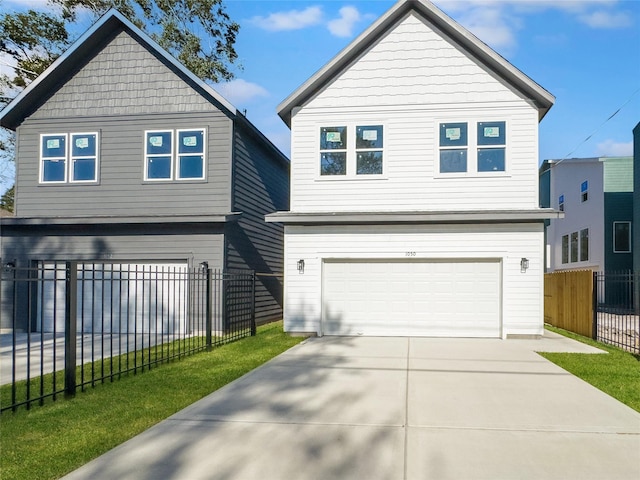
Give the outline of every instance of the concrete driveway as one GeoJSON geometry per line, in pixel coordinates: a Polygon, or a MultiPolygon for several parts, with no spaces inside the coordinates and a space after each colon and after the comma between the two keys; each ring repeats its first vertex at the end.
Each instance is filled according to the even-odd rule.
{"type": "Polygon", "coordinates": [[[310,339],[69,475],[67,479],[181,479],[294,480],[315,479],[493,479],[640,479],[640,414],[540,357],[534,351],[566,351],[592,353],[598,350],[550,333],[541,340],[503,340],[419,338],[329,337],[310,339]]]}

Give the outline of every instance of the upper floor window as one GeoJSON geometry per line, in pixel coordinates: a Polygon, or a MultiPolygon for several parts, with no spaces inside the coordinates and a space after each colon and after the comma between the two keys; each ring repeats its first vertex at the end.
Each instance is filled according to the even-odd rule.
{"type": "Polygon", "coordinates": [[[581,185],[581,202],[586,202],[588,199],[588,181],[584,181],[581,185]]]}
{"type": "Polygon", "coordinates": [[[619,222],[613,222],[613,226],[614,230],[613,234],[614,236],[614,253],[631,253],[631,222],[627,221],[621,221],[619,222]]]}
{"type": "Polygon", "coordinates": [[[558,207],[559,211],[565,212],[564,211],[564,195],[560,195],[558,201],[558,207]]]}
{"type": "Polygon", "coordinates": [[[88,183],[97,181],[98,163],[98,132],[84,133],[42,134],[40,145],[40,183],[88,183]]]}
{"type": "Polygon", "coordinates": [[[481,173],[502,172],[506,171],[506,122],[502,121],[494,122],[477,122],[474,129],[466,122],[439,123],[439,172],[444,174],[455,173],[481,173]]]}
{"type": "Polygon", "coordinates": [[[383,174],[383,146],[384,138],[382,125],[355,126],[355,131],[350,126],[320,127],[320,143],[319,147],[320,157],[320,176],[350,176],[379,175],[383,174]]]}
{"type": "Polygon", "coordinates": [[[205,130],[201,129],[175,130],[145,131],[145,174],[144,179],[151,181],[205,179],[205,130]]]}

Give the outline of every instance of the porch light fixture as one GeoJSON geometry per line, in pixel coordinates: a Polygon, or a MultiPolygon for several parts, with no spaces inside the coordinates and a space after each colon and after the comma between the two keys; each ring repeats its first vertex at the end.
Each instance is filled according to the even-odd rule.
{"type": "Polygon", "coordinates": [[[5,271],[9,271],[14,268],[16,267],[16,266],[15,262],[8,262],[4,264],[3,267],[5,271]]]}
{"type": "Polygon", "coordinates": [[[522,257],[520,263],[520,269],[521,273],[525,273],[529,267],[529,259],[522,257]]]}
{"type": "Polygon", "coordinates": [[[297,263],[297,269],[299,274],[304,274],[305,262],[303,259],[299,259],[297,263]]]}
{"type": "Polygon", "coordinates": [[[208,270],[209,266],[209,265],[207,261],[204,261],[199,264],[199,265],[202,270],[208,270]]]}

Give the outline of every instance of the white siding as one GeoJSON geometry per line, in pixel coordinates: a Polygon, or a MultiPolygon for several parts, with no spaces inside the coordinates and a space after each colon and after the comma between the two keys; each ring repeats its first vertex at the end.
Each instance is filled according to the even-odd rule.
{"type": "Polygon", "coordinates": [[[296,112],[292,119],[292,178],[291,211],[319,211],[527,209],[537,208],[538,110],[414,16],[409,16],[315,97],[296,112]],[[468,122],[470,131],[478,121],[505,121],[507,133],[507,171],[487,176],[444,177],[437,175],[439,122],[468,122]],[[384,174],[379,178],[321,178],[319,174],[319,131],[322,126],[349,126],[351,136],[356,125],[378,125],[384,125],[384,174]]]}
{"type": "Polygon", "coordinates": [[[321,332],[322,296],[322,267],[324,259],[332,259],[493,259],[500,260],[502,267],[502,335],[521,334],[540,335],[543,331],[542,293],[543,257],[543,224],[491,225],[430,225],[378,226],[287,226],[285,234],[285,329],[290,332],[321,332]],[[520,270],[520,261],[522,257],[528,258],[530,267],[524,274],[520,270]],[[305,261],[304,273],[297,272],[297,262],[301,259],[305,261]]]}

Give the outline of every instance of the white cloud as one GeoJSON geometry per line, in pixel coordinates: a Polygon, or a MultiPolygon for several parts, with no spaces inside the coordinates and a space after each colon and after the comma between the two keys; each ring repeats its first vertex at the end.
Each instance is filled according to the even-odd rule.
{"type": "Polygon", "coordinates": [[[600,10],[579,16],[580,21],[593,28],[609,29],[610,28],[625,28],[631,26],[633,23],[631,16],[623,12],[611,12],[600,10]]]}
{"type": "Polygon", "coordinates": [[[292,10],[285,12],[281,12],[273,13],[265,17],[257,16],[253,17],[248,21],[261,28],[270,31],[279,31],[303,29],[309,26],[316,25],[322,22],[323,18],[323,14],[322,9],[318,6],[311,6],[303,10],[292,10]]]}
{"type": "Polygon", "coordinates": [[[256,98],[269,96],[269,92],[260,85],[240,79],[236,79],[228,82],[214,85],[215,89],[234,105],[239,105],[247,103],[256,98]]]}
{"type": "Polygon", "coordinates": [[[472,8],[459,17],[459,22],[473,33],[484,42],[496,49],[503,50],[509,50],[514,48],[517,43],[515,31],[521,23],[515,18],[510,18],[504,11],[499,8],[472,8]]]}
{"type": "Polygon", "coordinates": [[[633,156],[633,142],[616,142],[613,140],[607,140],[596,145],[596,152],[598,156],[633,156]]]}
{"type": "Polygon", "coordinates": [[[327,27],[333,36],[342,37],[349,37],[352,35],[354,26],[362,19],[362,16],[358,10],[358,9],[352,6],[344,6],[339,11],[340,17],[328,22],[327,27]]]}

